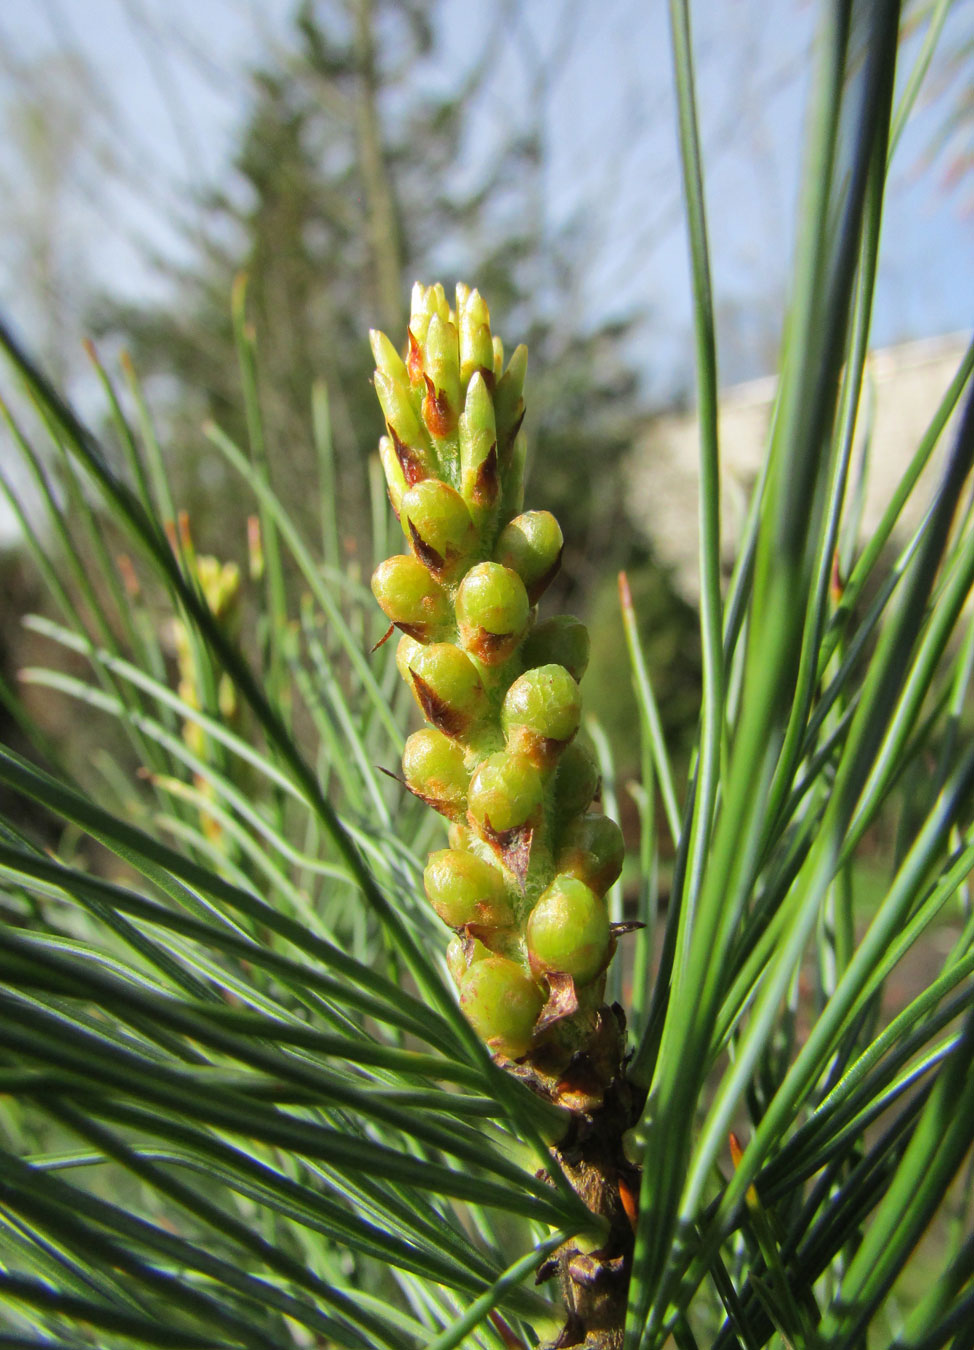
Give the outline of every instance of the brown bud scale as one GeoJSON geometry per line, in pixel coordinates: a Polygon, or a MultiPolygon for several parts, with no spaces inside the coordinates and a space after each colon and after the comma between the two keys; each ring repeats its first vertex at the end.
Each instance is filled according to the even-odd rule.
{"type": "Polygon", "coordinates": [[[486,457],[479,467],[473,491],[473,499],[475,504],[483,508],[490,508],[496,503],[500,490],[500,481],[496,441],[491,447],[486,457]]]}
{"type": "Polygon", "coordinates": [[[411,680],[418,700],[428,721],[437,729],[452,737],[460,736],[469,726],[471,721],[469,714],[450,707],[415,670],[410,669],[411,680]]]}
{"type": "Polygon", "coordinates": [[[439,579],[447,568],[448,559],[439,553],[431,546],[425,542],[411,521],[408,524],[414,553],[433,575],[439,579]]]}
{"type": "Polygon", "coordinates": [[[407,486],[411,486],[429,477],[426,469],[419,455],[401,440],[393,427],[389,426],[388,429],[397,458],[402,469],[407,486]]]}
{"type": "Polygon", "coordinates": [[[430,377],[424,373],[424,379],[427,391],[423,401],[423,418],[431,434],[441,439],[447,437],[456,427],[458,415],[456,410],[451,408],[446,391],[436,389],[430,377]]]}

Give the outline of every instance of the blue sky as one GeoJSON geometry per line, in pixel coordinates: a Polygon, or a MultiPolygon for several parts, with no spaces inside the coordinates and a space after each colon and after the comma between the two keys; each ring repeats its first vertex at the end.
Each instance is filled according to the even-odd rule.
{"type": "MultiPolygon", "coordinates": [[[[287,45],[291,0],[8,0],[0,12],[0,114],[6,122],[26,90],[68,88],[64,70],[81,71],[81,146],[69,167],[50,246],[63,252],[63,328],[80,325],[86,292],[101,285],[132,298],[164,294],[165,284],[147,254],[180,255],[184,227],[193,227],[193,190],[224,180],[235,133],[246,113],[249,67],[287,45]]],[[[676,157],[665,4],[650,0],[446,0],[437,7],[438,63],[424,67],[423,78],[448,85],[494,34],[494,73],[476,109],[475,145],[483,147],[541,109],[546,149],[537,190],[551,232],[571,218],[580,226],[585,249],[575,285],[580,313],[593,317],[646,306],[654,318],[638,351],[655,402],[683,392],[691,379],[689,293],[676,157]]],[[[806,0],[698,0],[694,11],[717,307],[728,343],[723,375],[730,380],[760,373],[773,359],[778,320],[787,295],[810,41],[816,6],[806,0]]],[[[959,329],[971,321],[974,222],[963,212],[963,194],[943,192],[944,166],[927,155],[945,104],[927,99],[907,136],[892,175],[873,332],[877,345],[959,329]]],[[[37,317],[23,281],[31,204],[39,200],[29,164],[0,136],[0,181],[8,207],[0,210],[0,300],[34,339],[37,317]]]]}

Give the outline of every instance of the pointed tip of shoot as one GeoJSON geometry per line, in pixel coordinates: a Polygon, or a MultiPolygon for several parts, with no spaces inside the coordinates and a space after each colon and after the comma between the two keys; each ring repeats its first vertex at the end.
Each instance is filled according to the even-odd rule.
{"type": "Polygon", "coordinates": [[[504,374],[505,378],[510,377],[512,384],[516,387],[519,394],[522,392],[528,364],[528,347],[522,343],[517,346],[512,354],[504,374]]]}
{"type": "Polygon", "coordinates": [[[409,378],[404,362],[387,335],[380,330],[370,328],[369,333],[370,344],[377,369],[393,381],[408,384],[409,378]]]}
{"type": "Polygon", "coordinates": [[[495,381],[499,381],[502,375],[504,367],[504,349],[502,340],[496,336],[492,340],[494,359],[493,365],[494,371],[495,381]]]}

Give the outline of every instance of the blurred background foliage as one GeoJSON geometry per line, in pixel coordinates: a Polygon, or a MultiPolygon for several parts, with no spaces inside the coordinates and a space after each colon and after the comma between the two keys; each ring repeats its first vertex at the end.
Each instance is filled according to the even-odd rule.
{"type": "MultiPolygon", "coordinates": [[[[332,1],[298,6],[291,50],[282,63],[253,73],[251,110],[235,154],[235,190],[207,196],[199,248],[175,280],[175,300],[153,309],[104,303],[94,318],[97,333],[123,338],[143,380],[162,375],[171,385],[167,408],[176,444],[193,445],[200,421],[209,417],[243,440],[236,362],[227,300],[234,276],[244,270],[261,353],[261,383],[268,444],[286,447],[287,478],[276,485],[301,520],[317,509],[308,487],[315,460],[309,412],[315,381],[327,387],[338,473],[337,492],[348,557],[369,568],[367,462],[382,427],[370,386],[369,326],[402,334],[411,282],[442,273],[445,240],[456,257],[443,280],[466,279],[489,298],[495,330],[530,345],[530,427],[535,471],[529,494],[558,515],[569,543],[563,591],[589,590],[594,577],[627,553],[619,534],[618,459],[629,444],[639,407],[636,375],[625,355],[628,321],[616,319],[580,331],[572,311],[571,272],[582,263],[577,236],[569,226],[553,239],[533,201],[543,149],[541,127],[519,127],[500,145],[482,177],[461,189],[470,108],[491,65],[486,51],[459,86],[437,96],[412,75],[434,43],[429,5],[332,1]]],[[[194,518],[223,512],[219,485],[204,480],[207,468],[191,450],[174,463],[178,499],[193,503],[194,518]]]]}
{"type": "MultiPolygon", "coordinates": [[[[679,222],[679,183],[622,117],[611,142],[587,139],[580,95],[577,162],[565,183],[563,141],[554,126],[566,103],[553,86],[598,7],[582,0],[552,6],[539,21],[536,8],[502,0],[463,31],[462,5],[411,0],[302,0],[244,80],[230,160],[174,206],[144,166],[72,36],[74,17],[54,3],[48,18],[64,37],[60,50],[29,65],[2,41],[7,140],[4,236],[26,240],[14,263],[30,335],[55,377],[85,391],[76,332],[91,332],[109,365],[125,347],[144,385],[166,454],[174,503],[189,514],[199,549],[244,563],[246,529],[231,472],[205,446],[201,425],[210,418],[241,443],[247,439],[229,300],[235,276],[248,274],[248,311],[256,326],[262,403],[275,487],[300,525],[315,529],[317,456],[311,411],[314,388],[325,390],[334,451],[335,495],[346,561],[364,577],[372,568],[369,467],[381,425],[370,385],[369,326],[401,334],[413,279],[469,280],[489,298],[495,330],[530,347],[528,423],[533,462],[527,502],[556,512],[567,539],[563,571],[549,608],[571,607],[592,622],[595,654],[586,697],[613,740],[623,776],[633,771],[632,706],[614,574],[628,568],[670,744],[687,749],[698,702],[699,658],[695,616],[626,514],[624,462],[655,408],[689,401],[688,375],[646,376],[647,356],[662,325],[632,258],[618,265],[630,284],[608,302],[599,278],[598,234],[638,177],[657,214],[629,220],[634,256],[650,229],[679,222]],[[159,282],[148,300],[84,275],[93,222],[66,228],[79,178],[95,197],[115,175],[140,182],[146,209],[169,209],[179,248],[149,260],[159,282]],[[514,93],[499,75],[514,50],[526,73],[514,93]],[[11,147],[21,155],[20,178],[10,166],[11,147]],[[510,98],[506,116],[486,116],[510,98]],[[553,211],[552,192],[568,204],[553,211]]],[[[716,18],[701,50],[715,161],[735,162],[743,116],[801,81],[806,13],[791,4],[799,37],[773,51],[758,88],[742,78],[760,43],[763,7],[740,3],[716,18]]],[[[781,295],[771,251],[758,246],[738,267],[752,270],[746,310],[730,285],[717,293],[725,375],[755,375],[774,362],[781,295]]],[[[970,165],[969,34],[961,21],[939,72],[941,107],[924,151],[956,186],[970,165]]],[[[180,98],[174,60],[210,61],[214,82],[222,78],[221,54],[163,45],[154,4],[127,0],[121,9],[154,57],[150,67],[188,154],[200,132],[180,98]]],[[[2,638],[7,680],[24,660],[18,618],[27,586],[16,547],[6,555],[2,638]]],[[[762,229],[773,234],[784,187],[772,147],[756,132],[750,146],[762,229]]],[[[627,18],[619,12],[615,36],[621,81],[627,18]]],[[[726,184],[715,208],[734,215],[734,187],[726,184]]],[[[925,0],[917,0],[910,18],[923,20],[925,0]]]]}

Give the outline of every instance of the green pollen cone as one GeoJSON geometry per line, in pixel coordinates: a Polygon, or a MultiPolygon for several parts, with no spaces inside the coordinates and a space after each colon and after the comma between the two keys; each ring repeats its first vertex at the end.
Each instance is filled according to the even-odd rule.
{"type": "Polygon", "coordinates": [[[461,583],[456,597],[456,616],[463,645],[487,665],[496,665],[507,659],[526,631],[530,615],[530,604],[523,582],[516,572],[497,563],[485,562],[471,568],[461,583]]]}
{"type": "Polygon", "coordinates": [[[401,501],[406,489],[406,482],[403,468],[390,437],[382,436],[379,443],[379,454],[388,489],[389,499],[397,519],[401,514],[401,501]]]}
{"type": "Polygon", "coordinates": [[[526,639],[523,649],[525,664],[530,667],[538,665],[557,664],[565,667],[576,681],[581,681],[589,663],[590,641],[587,628],[580,620],[568,615],[558,615],[538,623],[526,639]]]}
{"type": "Polygon", "coordinates": [[[506,895],[506,888],[502,874],[496,867],[468,851],[447,849],[431,853],[424,875],[424,887],[433,909],[448,926],[458,928],[471,924],[479,924],[491,927],[504,927],[513,922],[514,914],[506,895]]]}
{"type": "Polygon", "coordinates": [[[489,309],[477,290],[469,291],[466,287],[457,286],[457,307],[459,315],[459,348],[461,381],[468,381],[476,371],[485,372],[493,381],[494,352],[490,328],[489,309]]]}
{"type": "Polygon", "coordinates": [[[447,437],[455,430],[460,412],[460,379],[457,330],[453,323],[435,313],[430,319],[424,347],[426,392],[423,402],[423,418],[430,433],[438,439],[447,437]]]}
{"type": "Polygon", "coordinates": [[[491,513],[498,503],[500,494],[500,476],[497,452],[497,436],[493,401],[482,372],[476,371],[470,381],[458,427],[460,487],[465,500],[479,525],[484,525],[491,517],[491,513]]]}
{"type": "Polygon", "coordinates": [[[501,712],[501,723],[510,748],[535,756],[539,756],[546,762],[570,741],[578,729],[581,713],[581,693],[576,682],[564,667],[557,665],[545,665],[527,671],[512,684],[505,697],[501,712]]]}
{"type": "Polygon", "coordinates": [[[522,397],[527,368],[528,353],[525,345],[521,344],[516,348],[502,377],[498,382],[494,401],[498,438],[498,450],[502,465],[509,462],[513,442],[523,418],[525,405],[522,397]]]}
{"type": "Polygon", "coordinates": [[[459,736],[470,730],[486,711],[486,697],[484,687],[477,668],[467,655],[448,642],[441,642],[409,651],[408,660],[408,679],[418,703],[428,721],[448,735],[459,736]]]}
{"type": "Polygon", "coordinates": [[[470,966],[476,961],[483,960],[492,954],[489,948],[477,939],[455,935],[449,941],[446,951],[446,959],[447,967],[455,984],[459,987],[470,966]]]}
{"type": "Polygon", "coordinates": [[[370,330],[369,336],[377,371],[381,373],[395,384],[408,388],[409,378],[405,363],[387,336],[377,330],[370,330]]]}
{"type": "Polygon", "coordinates": [[[408,489],[401,498],[400,513],[401,521],[410,539],[415,555],[429,572],[440,578],[447,578],[469,559],[477,544],[477,534],[468,509],[462,497],[455,489],[435,479],[427,479],[408,489]]]}
{"type": "Polygon", "coordinates": [[[468,777],[462,750],[441,732],[433,728],[425,728],[408,737],[403,756],[403,769],[407,787],[436,810],[452,819],[462,818],[465,812],[468,777]]]}
{"type": "Polygon", "coordinates": [[[425,438],[410,399],[408,385],[389,377],[384,371],[376,370],[374,377],[374,384],[391,437],[421,453],[425,452],[425,438]]]}
{"type": "Polygon", "coordinates": [[[526,936],[532,967],[539,972],[561,972],[571,975],[580,985],[590,981],[604,966],[608,953],[610,938],[609,920],[604,903],[594,891],[582,881],[570,876],[558,876],[544,892],[528,918],[526,936]]]}
{"type": "Polygon", "coordinates": [[[426,642],[448,627],[450,620],[449,598],[430,573],[414,556],[397,555],[381,563],[372,576],[372,590],[381,608],[393,624],[419,641],[426,642]]]}
{"type": "Polygon", "coordinates": [[[521,1058],[530,1048],[534,1026],[544,1002],[540,989],[528,973],[513,961],[501,956],[489,956],[470,965],[460,984],[460,1003],[467,1017],[478,1033],[494,1050],[510,1058],[521,1058]]]}
{"type": "Polygon", "coordinates": [[[567,822],[588,808],[598,793],[600,784],[600,771],[593,753],[584,745],[575,739],[562,753],[559,759],[554,787],[556,814],[560,822],[567,822]]]}
{"type": "Polygon", "coordinates": [[[501,751],[490,756],[479,766],[470,784],[469,803],[470,812],[479,825],[496,833],[502,833],[529,824],[539,812],[543,801],[543,787],[539,771],[526,756],[501,751]]]}
{"type": "Polygon", "coordinates": [[[535,604],[544,592],[558,570],[563,544],[563,535],[555,517],[548,511],[529,511],[518,516],[505,527],[499,538],[495,556],[497,561],[518,573],[524,582],[531,603],[535,604]]]}
{"type": "Polygon", "coordinates": [[[623,837],[618,825],[608,817],[595,813],[575,817],[560,836],[557,863],[559,870],[585,882],[600,894],[604,894],[621,874],[625,849],[623,837]]]}

